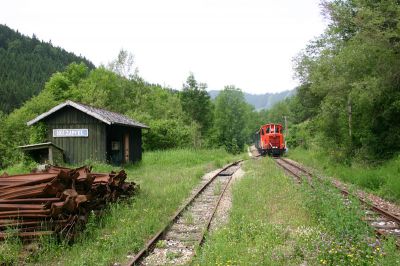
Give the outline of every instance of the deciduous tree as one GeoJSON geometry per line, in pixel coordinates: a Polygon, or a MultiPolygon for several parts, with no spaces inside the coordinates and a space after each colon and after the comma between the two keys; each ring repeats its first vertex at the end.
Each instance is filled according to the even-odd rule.
{"type": "Polygon", "coordinates": [[[190,73],[185,84],[183,85],[183,89],[180,94],[180,98],[183,110],[187,113],[189,118],[199,124],[201,128],[203,135],[207,132],[211,125],[212,121],[212,105],[209,94],[206,90],[208,84],[202,83],[198,83],[194,77],[193,73],[190,73]]]}

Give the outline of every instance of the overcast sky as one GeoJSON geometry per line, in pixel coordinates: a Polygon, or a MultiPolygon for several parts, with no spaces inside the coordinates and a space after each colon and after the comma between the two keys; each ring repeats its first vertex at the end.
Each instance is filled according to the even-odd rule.
{"type": "Polygon", "coordinates": [[[155,0],[129,0],[99,1],[13,0],[2,2],[0,10],[0,22],[29,36],[34,33],[38,38],[75,53],[85,56],[96,65],[105,64],[114,59],[122,48],[134,54],[139,73],[147,81],[180,89],[189,73],[193,72],[197,80],[208,84],[209,89],[221,89],[226,85],[235,85],[245,91],[254,93],[277,92],[295,87],[297,83],[293,78],[292,59],[309,41],[323,32],[326,24],[320,12],[319,0],[155,0]]]}

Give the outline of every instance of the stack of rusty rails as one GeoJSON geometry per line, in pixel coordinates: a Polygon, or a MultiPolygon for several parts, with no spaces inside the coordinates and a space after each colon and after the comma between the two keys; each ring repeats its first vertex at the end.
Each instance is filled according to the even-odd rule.
{"type": "Polygon", "coordinates": [[[118,199],[131,196],[137,189],[135,182],[125,182],[127,175],[123,170],[107,174],[97,173],[91,173],[91,169],[86,166],[74,169],[51,166],[45,171],[36,173],[16,175],[9,175],[5,173],[0,176],[0,241],[13,234],[25,240],[47,235],[55,235],[71,241],[79,229],[84,226],[91,212],[100,212],[110,202],[114,202],[118,199]]]}

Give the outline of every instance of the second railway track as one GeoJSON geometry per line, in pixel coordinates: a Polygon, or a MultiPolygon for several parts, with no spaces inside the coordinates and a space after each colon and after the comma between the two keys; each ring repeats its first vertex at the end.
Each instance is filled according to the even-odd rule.
{"type": "MultiPolygon", "coordinates": [[[[345,195],[351,195],[358,199],[363,205],[365,209],[364,214],[365,212],[364,220],[371,226],[372,226],[378,235],[389,235],[393,236],[397,239],[396,244],[399,249],[400,247],[400,217],[396,214],[369,200],[359,192],[354,193],[350,193],[340,182],[334,180],[331,184],[335,187],[345,195]]],[[[277,158],[276,161],[277,164],[290,174],[295,177],[297,182],[301,183],[304,177],[306,177],[310,185],[312,185],[313,174],[308,170],[290,160],[282,158],[277,158]]]]}
{"type": "Polygon", "coordinates": [[[129,261],[127,265],[187,265],[192,259],[195,254],[196,247],[202,243],[221,200],[231,180],[233,175],[240,167],[241,160],[227,166],[213,176],[194,193],[194,194],[173,217],[168,224],[151,239],[146,243],[145,247],[140,251],[129,261]]]}

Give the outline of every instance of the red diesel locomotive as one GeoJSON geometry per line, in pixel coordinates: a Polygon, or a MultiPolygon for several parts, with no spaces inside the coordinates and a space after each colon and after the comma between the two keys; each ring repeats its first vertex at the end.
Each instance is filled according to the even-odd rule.
{"type": "Polygon", "coordinates": [[[265,155],[266,154],[276,156],[280,156],[286,151],[286,147],[283,134],[283,129],[281,124],[274,124],[270,123],[262,126],[254,135],[255,139],[255,146],[258,150],[261,155],[265,155]]]}

